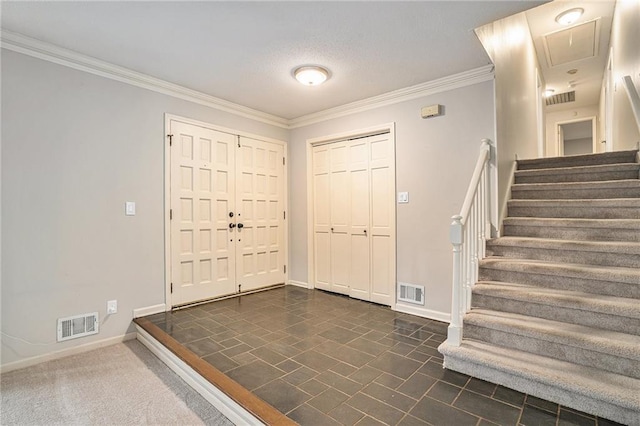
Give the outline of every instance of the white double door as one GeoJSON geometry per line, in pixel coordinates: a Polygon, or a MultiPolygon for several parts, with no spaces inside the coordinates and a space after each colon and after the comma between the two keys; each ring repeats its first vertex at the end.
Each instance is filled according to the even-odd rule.
{"type": "Polygon", "coordinates": [[[170,249],[171,305],[176,306],[282,283],[285,279],[284,200],[284,145],[240,136],[172,119],[169,126],[172,141],[170,149],[170,249]]]}
{"type": "Polygon", "coordinates": [[[395,231],[395,154],[394,145],[390,133],[338,142],[313,147],[313,192],[314,284],[316,288],[348,295],[352,297],[391,306],[395,293],[395,262],[396,258],[395,231]]]}

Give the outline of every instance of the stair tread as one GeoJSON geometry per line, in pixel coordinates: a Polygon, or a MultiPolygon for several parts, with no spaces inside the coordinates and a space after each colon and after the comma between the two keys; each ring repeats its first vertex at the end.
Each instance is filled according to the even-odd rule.
{"type": "Polygon", "coordinates": [[[624,241],[595,241],[573,240],[554,239],[531,237],[506,236],[486,241],[487,248],[495,246],[512,247],[542,248],[550,250],[561,250],[590,251],[610,253],[640,254],[640,243],[624,241]]]}
{"type": "Polygon", "coordinates": [[[447,357],[452,357],[483,365],[533,382],[553,385],[564,390],[591,397],[597,396],[603,400],[625,408],[640,410],[640,395],[636,392],[630,392],[631,389],[640,389],[640,380],[603,370],[517,350],[490,344],[463,339],[461,346],[453,346],[446,341],[437,349],[447,357]]]}
{"type": "Polygon", "coordinates": [[[569,190],[578,189],[595,189],[618,188],[634,188],[640,186],[640,179],[622,179],[620,180],[594,181],[580,182],[564,182],[542,183],[529,183],[513,184],[511,187],[512,190],[520,191],[532,190],[565,189],[569,190]]]}
{"type": "Polygon", "coordinates": [[[519,170],[515,171],[516,176],[539,176],[546,175],[569,174],[592,173],[626,170],[624,171],[640,169],[640,163],[613,163],[611,164],[591,165],[562,167],[519,170]]]}
{"type": "Polygon", "coordinates": [[[626,151],[617,151],[604,153],[588,154],[570,156],[554,157],[540,158],[517,160],[518,169],[534,169],[540,166],[544,168],[561,167],[570,164],[578,165],[605,164],[636,163],[636,157],[639,150],[630,150],[626,151]]]}
{"type": "Polygon", "coordinates": [[[551,289],[522,284],[493,281],[480,281],[473,287],[473,293],[505,298],[516,300],[568,308],[616,315],[640,319],[640,305],[638,300],[628,298],[575,291],[551,289]]]}
{"type": "Polygon", "coordinates": [[[473,309],[464,316],[464,325],[474,325],[550,342],[558,343],[602,353],[610,354],[640,361],[640,336],[623,333],[576,324],[562,322],[513,313],[493,311],[482,309],[473,309]]]}
{"type": "Polygon", "coordinates": [[[538,269],[540,273],[544,270],[558,272],[563,272],[565,276],[578,277],[582,277],[588,275],[600,280],[613,279],[618,282],[622,282],[640,285],[640,270],[632,268],[609,266],[578,264],[527,259],[499,257],[490,256],[480,261],[481,267],[498,267],[511,269],[515,266],[525,266],[531,269],[538,269]]]}
{"type": "Polygon", "coordinates": [[[504,219],[503,224],[508,225],[521,225],[547,227],[573,227],[596,228],[616,228],[620,229],[635,228],[640,229],[640,219],[600,219],[578,218],[556,218],[534,217],[508,217],[504,219]]]}
{"type": "Polygon", "coordinates": [[[591,199],[511,199],[507,201],[511,205],[520,205],[529,206],[527,205],[544,206],[549,205],[554,206],[558,205],[565,206],[578,207],[582,206],[589,207],[632,207],[634,208],[640,206],[640,198],[613,198],[591,199]]]}

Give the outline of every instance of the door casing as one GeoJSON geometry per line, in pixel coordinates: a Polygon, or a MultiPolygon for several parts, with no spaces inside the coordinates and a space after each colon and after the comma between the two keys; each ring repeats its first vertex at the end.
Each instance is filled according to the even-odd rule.
{"type": "MultiPolygon", "coordinates": [[[[170,146],[169,144],[170,124],[171,120],[174,120],[197,126],[205,127],[212,130],[231,134],[281,145],[283,146],[283,154],[286,165],[283,172],[283,198],[284,212],[288,211],[288,156],[287,142],[234,129],[224,127],[176,115],[165,113],[164,118],[164,192],[163,196],[164,200],[164,235],[165,257],[165,310],[170,312],[172,308],[171,277],[171,222],[170,218],[171,200],[170,196],[171,186],[170,174],[171,166],[170,146]]],[[[285,263],[288,265],[289,258],[288,251],[289,246],[288,241],[288,214],[284,221],[284,239],[283,237],[285,263]]],[[[285,283],[288,283],[289,269],[288,266],[285,273],[285,283]]]]}

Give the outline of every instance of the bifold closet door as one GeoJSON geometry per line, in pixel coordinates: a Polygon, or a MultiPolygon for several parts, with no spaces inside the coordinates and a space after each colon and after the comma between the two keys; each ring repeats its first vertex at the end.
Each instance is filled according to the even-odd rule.
{"type": "Polygon", "coordinates": [[[279,144],[247,138],[177,121],[171,120],[170,129],[172,134],[170,191],[171,205],[171,261],[172,305],[175,306],[283,283],[285,279],[284,200],[284,147],[279,144]]]}
{"type": "Polygon", "coordinates": [[[388,305],[392,302],[395,283],[395,211],[394,206],[395,180],[393,144],[389,134],[384,134],[312,147],[313,179],[314,284],[318,288],[348,295],[352,297],[388,305]]]}

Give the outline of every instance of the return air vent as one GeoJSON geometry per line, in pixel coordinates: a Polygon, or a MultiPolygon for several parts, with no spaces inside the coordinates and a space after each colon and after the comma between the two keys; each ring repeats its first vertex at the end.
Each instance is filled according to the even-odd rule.
{"type": "Polygon", "coordinates": [[[571,102],[575,102],[575,91],[566,92],[546,97],[546,104],[547,106],[565,103],[571,102]]]}
{"type": "Polygon", "coordinates": [[[58,319],[57,334],[57,340],[58,342],[85,336],[97,334],[99,330],[98,312],[94,312],[65,318],[58,319]]]}
{"type": "Polygon", "coordinates": [[[424,286],[420,286],[411,284],[403,283],[399,283],[398,292],[398,300],[414,304],[424,305],[424,286]]]}

